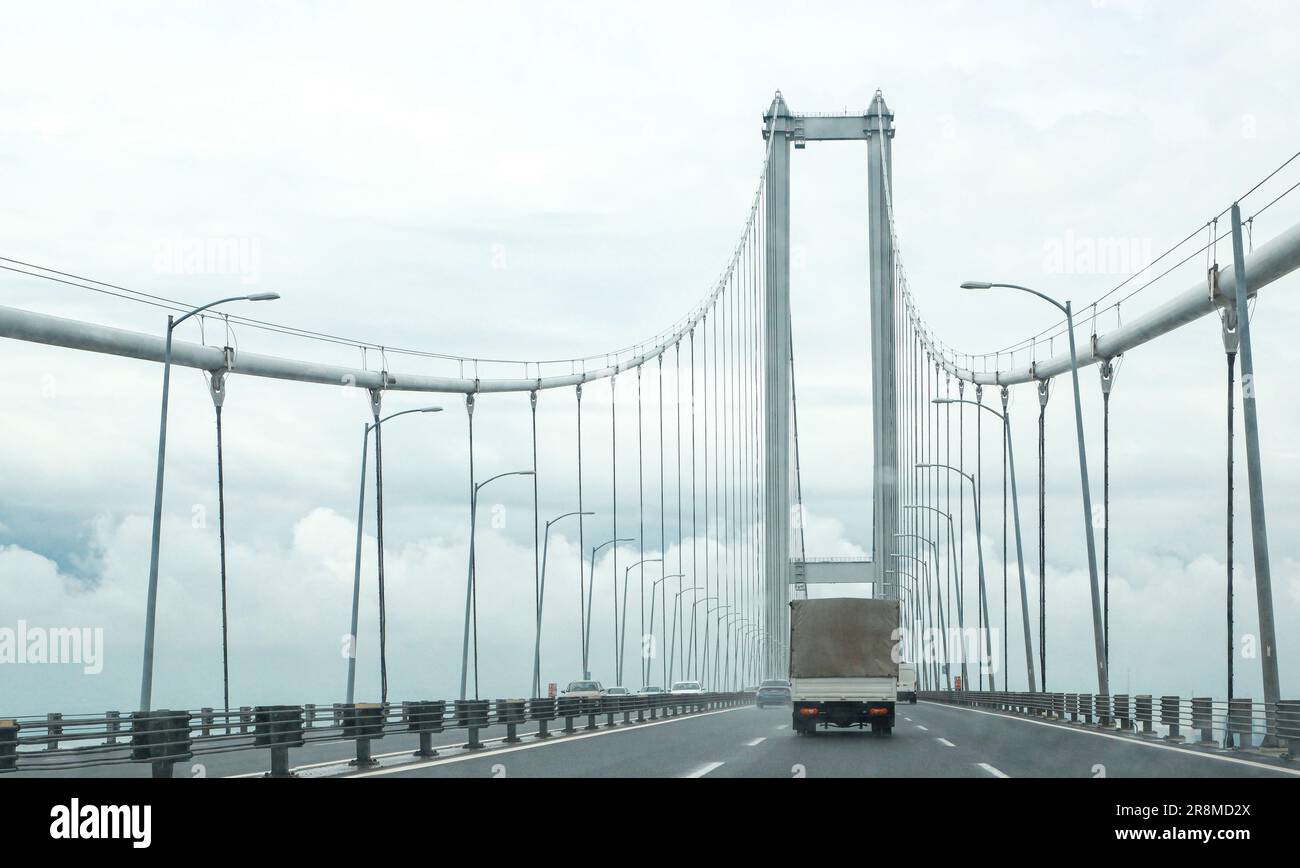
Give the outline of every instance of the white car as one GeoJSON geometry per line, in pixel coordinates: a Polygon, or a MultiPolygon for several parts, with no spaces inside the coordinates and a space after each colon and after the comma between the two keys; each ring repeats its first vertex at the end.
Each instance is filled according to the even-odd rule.
{"type": "Polygon", "coordinates": [[[626,696],[630,696],[631,692],[628,688],[620,686],[612,686],[603,691],[603,696],[613,696],[617,697],[626,696]]]}
{"type": "Polygon", "coordinates": [[[672,695],[701,695],[706,692],[702,686],[698,681],[679,681],[673,683],[669,691],[672,695]]]}
{"type": "Polygon", "coordinates": [[[641,695],[658,695],[666,692],[660,686],[646,686],[639,689],[637,693],[641,695]]]}

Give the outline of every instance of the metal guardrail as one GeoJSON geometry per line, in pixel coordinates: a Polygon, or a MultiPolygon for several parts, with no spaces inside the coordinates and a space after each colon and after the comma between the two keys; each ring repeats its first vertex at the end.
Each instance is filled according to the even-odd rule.
{"type": "Polygon", "coordinates": [[[235,751],[263,749],[271,751],[270,777],[291,777],[289,751],[309,744],[342,739],[356,741],[352,764],[362,768],[378,764],[371,754],[373,741],[391,734],[418,734],[419,744],[413,756],[436,757],[432,736],[450,730],[465,730],[467,749],[483,749],[479,731],[490,726],[506,726],[505,744],[521,742],[520,727],[535,724],[534,738],[550,738],[553,723],[565,734],[600,728],[599,717],[607,727],[641,721],[752,704],[756,695],[752,692],[688,694],[656,694],[586,698],[573,697],[483,700],[425,700],[383,704],[374,703],[247,706],[227,712],[210,708],[68,716],[58,714],[0,719],[0,775],[7,772],[40,772],[150,762],[153,777],[172,777],[174,765],[199,756],[235,751]]]}
{"type": "Polygon", "coordinates": [[[1246,698],[1218,701],[1210,697],[1182,697],[1170,695],[1103,695],[1068,693],[965,691],[919,691],[920,699],[994,711],[1053,719],[1179,742],[1270,750],[1277,749],[1287,760],[1300,754],[1300,700],[1282,700],[1272,705],[1246,698]]]}

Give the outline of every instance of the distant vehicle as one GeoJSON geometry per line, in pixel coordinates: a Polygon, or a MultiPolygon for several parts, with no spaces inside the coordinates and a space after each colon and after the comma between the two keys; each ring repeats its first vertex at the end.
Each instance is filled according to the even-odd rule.
{"type": "Polygon", "coordinates": [[[899,605],[897,599],[827,598],[790,602],[790,672],[792,684],[792,730],[797,734],[814,735],[820,727],[870,727],[878,735],[890,735],[894,725],[900,667],[895,656],[899,623],[899,605]]]}
{"type": "Polygon", "coordinates": [[[917,673],[915,664],[900,661],[897,685],[898,701],[913,704],[917,703],[917,673]]]}
{"type": "Polygon", "coordinates": [[[637,692],[638,694],[647,695],[655,695],[662,694],[665,692],[662,687],[656,686],[643,686],[637,692]]]}
{"type": "Polygon", "coordinates": [[[631,695],[631,692],[628,688],[620,686],[614,686],[604,690],[603,693],[606,696],[627,696],[631,695]]]}
{"type": "Polygon", "coordinates": [[[698,681],[679,681],[673,683],[669,693],[676,695],[700,695],[706,692],[698,681]]]}
{"type": "Polygon", "coordinates": [[[570,682],[561,694],[563,697],[584,699],[599,698],[603,693],[602,685],[598,681],[585,680],[570,682]]]}
{"type": "Polygon", "coordinates": [[[761,682],[756,692],[755,704],[760,709],[770,705],[789,705],[791,701],[791,686],[789,681],[784,679],[769,679],[761,682]]]}

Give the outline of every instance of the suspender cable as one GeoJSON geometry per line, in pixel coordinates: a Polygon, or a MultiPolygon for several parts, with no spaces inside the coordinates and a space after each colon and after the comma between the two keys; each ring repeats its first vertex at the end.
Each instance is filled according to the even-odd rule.
{"type": "MultiPolygon", "coordinates": [[[[611,539],[617,539],[619,535],[617,520],[617,447],[616,424],[616,375],[610,377],[611,439],[611,484],[612,528],[611,539]]],[[[615,649],[614,670],[616,683],[621,685],[621,653],[619,649],[618,613],[619,609],[617,578],[617,555],[618,543],[613,543],[610,548],[612,567],[611,573],[614,609],[614,627],[615,649]]]]}
{"type": "Polygon", "coordinates": [[[1099,366],[1101,380],[1103,401],[1103,657],[1108,672],[1110,671],[1109,642],[1110,636],[1109,621],[1109,464],[1110,400],[1114,369],[1112,360],[1105,360],[1099,366]]]}
{"type": "MultiPolygon", "coordinates": [[[[665,509],[664,437],[663,410],[663,354],[658,358],[658,404],[659,426],[658,446],[659,456],[659,477],[661,549],[661,555],[664,560],[663,574],[667,574],[667,562],[668,552],[666,544],[665,509]]],[[[668,689],[668,658],[661,647],[662,643],[656,642],[654,650],[659,657],[663,668],[663,689],[668,689]]],[[[665,582],[661,580],[663,586],[660,600],[661,630],[667,632],[666,608],[668,588],[665,582]]],[[[652,660],[647,660],[646,665],[648,682],[652,660]]]]}
{"type": "Polygon", "coordinates": [[[1040,634],[1039,632],[1041,682],[1043,691],[1046,692],[1046,661],[1045,657],[1046,635],[1045,625],[1046,607],[1045,549],[1045,411],[1050,393],[1049,380],[1040,380],[1037,386],[1040,406],[1038,433],[1038,495],[1039,517],[1039,582],[1040,634]]]}
{"type": "MultiPolygon", "coordinates": [[[[642,366],[638,364],[636,381],[638,435],[637,440],[638,476],[638,495],[639,505],[638,516],[639,528],[638,537],[641,563],[638,567],[640,592],[639,597],[639,605],[642,643],[646,634],[644,586],[645,537],[644,528],[644,487],[642,409],[642,366]]],[[[641,682],[642,687],[646,685],[645,664],[645,657],[642,653],[641,682]]]]}
{"type": "MultiPolygon", "coordinates": [[[[542,605],[542,592],[540,574],[540,538],[538,522],[539,510],[539,493],[537,447],[537,390],[529,392],[531,423],[532,459],[532,475],[534,502],[534,554],[535,576],[535,610],[539,637],[542,605]]],[[[532,686],[532,697],[540,696],[540,670],[537,671],[532,686]]]]}
{"type": "Polygon", "coordinates": [[[692,563],[691,629],[689,668],[695,678],[699,677],[696,657],[697,609],[693,604],[697,597],[698,560],[697,555],[697,522],[696,459],[695,414],[695,371],[694,328],[690,333],[690,361],[691,369],[690,388],[691,464],[692,563]]]}
{"type": "MultiPolygon", "coordinates": [[[[681,431],[680,342],[675,345],[675,360],[674,365],[675,387],[676,445],[675,453],[676,465],[677,534],[678,541],[678,592],[675,601],[673,640],[676,644],[676,656],[673,662],[682,667],[680,671],[684,672],[683,640],[685,629],[681,598],[684,592],[684,576],[683,513],[681,500],[682,488],[682,465],[681,461],[682,441],[681,431]]],[[[673,675],[673,669],[670,665],[670,682],[673,675]]],[[[664,684],[666,690],[671,684],[664,684]]]]}
{"type": "MultiPolygon", "coordinates": [[[[1003,522],[1003,543],[1002,547],[1003,561],[1003,617],[1002,622],[1003,646],[1002,665],[1009,669],[1008,646],[1008,516],[1007,508],[1008,502],[1008,473],[1007,434],[1005,430],[1002,438],[1003,470],[1003,490],[1002,494],[1003,522]]],[[[1004,689],[1009,689],[1008,678],[1004,676],[1004,689]]],[[[1006,425],[1004,420],[1004,429],[1006,425]]]]}
{"type": "MultiPolygon", "coordinates": [[[[377,392],[373,403],[376,449],[377,554],[381,683],[381,703],[387,703],[386,640],[386,622],[383,523],[382,464],[382,426],[380,422],[377,392]]],[[[470,429],[471,467],[472,469],[472,408],[471,410],[470,429]]]]}
{"type": "MultiPolygon", "coordinates": [[[[1236,308],[1230,305],[1222,309],[1222,332],[1226,362],[1227,445],[1226,454],[1226,628],[1227,698],[1230,705],[1234,697],[1235,632],[1234,618],[1234,414],[1235,362],[1239,345],[1236,308]]],[[[1225,727],[1224,748],[1234,747],[1234,736],[1230,728],[1225,727]]],[[[1217,275],[1217,264],[1214,271],[1217,275]]]]}
{"type": "MultiPolygon", "coordinates": [[[[465,623],[463,632],[460,698],[464,700],[467,696],[468,663],[470,630],[474,596],[474,546],[472,542],[475,530],[476,512],[476,484],[474,464],[473,415],[474,393],[466,394],[469,466],[470,517],[470,530],[471,542],[467,570],[467,585],[465,623]]],[[[375,412],[376,451],[377,459],[376,484],[378,488],[380,478],[379,453],[380,430],[378,415],[378,392],[372,391],[372,401],[375,412]]],[[[383,671],[382,652],[383,642],[381,637],[381,674],[383,671]]],[[[379,547],[382,565],[382,541],[379,547]]],[[[382,497],[377,493],[377,499],[382,503],[382,497]]],[[[383,622],[381,614],[381,636],[383,622]]],[[[382,540],[382,531],[378,532],[382,540]]]]}
{"type": "Polygon", "coordinates": [[[587,626],[588,618],[585,591],[585,546],[583,504],[583,466],[582,443],[582,385],[578,384],[575,389],[576,405],[577,480],[578,486],[579,560],[579,587],[580,613],[579,631],[583,677],[588,680],[590,676],[587,642],[587,626]]]}
{"type": "MultiPolygon", "coordinates": [[[[708,384],[709,364],[709,316],[707,312],[702,321],[702,368],[701,372],[702,392],[703,486],[704,532],[704,600],[710,596],[709,545],[710,541],[709,468],[709,388],[708,384]]],[[[701,649],[702,663],[702,674],[697,678],[706,678],[708,674],[710,629],[708,607],[706,602],[703,619],[703,636],[701,649]]]]}
{"type": "MultiPolygon", "coordinates": [[[[222,412],[225,394],[225,371],[214,372],[209,381],[209,387],[214,402],[216,430],[219,531],[222,663],[223,677],[223,701],[227,723],[229,721],[228,613],[227,600],[227,555],[225,525],[223,439],[222,412]]],[[[355,637],[351,640],[355,645],[355,637]]]]}

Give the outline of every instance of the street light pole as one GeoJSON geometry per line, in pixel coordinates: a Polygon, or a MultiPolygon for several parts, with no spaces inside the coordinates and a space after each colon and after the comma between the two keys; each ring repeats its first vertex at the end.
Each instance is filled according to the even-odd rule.
{"type": "MultiPolygon", "coordinates": [[[[355,674],[356,667],[360,585],[365,498],[365,486],[367,465],[369,434],[376,427],[375,423],[365,423],[363,430],[363,451],[361,465],[357,522],[353,593],[352,598],[346,695],[346,702],[350,705],[354,703],[355,674]]],[[[397,412],[380,420],[381,423],[397,417],[413,413],[426,413],[441,412],[442,407],[427,407],[397,412]]],[[[384,655],[381,636],[381,661],[384,655]]]]}
{"type": "Polygon", "coordinates": [[[1070,300],[1063,304],[1042,293],[1024,286],[1002,283],[966,282],[961,285],[966,289],[983,289],[996,287],[1016,289],[1038,296],[1065,312],[1070,353],[1076,424],[1076,434],[1082,495],[1083,520],[1087,547],[1094,632],[1094,643],[1097,666],[1098,690],[1099,695],[1109,695],[1104,630],[1102,624],[1101,605],[1092,508],[1081,402],[1081,392],[1078,374],[1078,364],[1070,300]]]}
{"type": "Polygon", "coordinates": [[[277,293],[259,293],[223,298],[195,308],[178,318],[168,315],[163,364],[164,369],[157,454],[155,493],[152,524],[150,564],[149,568],[140,701],[140,711],[149,711],[151,707],[158,576],[169,399],[170,372],[174,329],[187,319],[208,309],[232,301],[261,301],[274,300],[280,297],[277,293]]]}
{"type": "MultiPolygon", "coordinates": [[[[981,517],[977,493],[975,474],[967,474],[955,467],[944,464],[919,463],[915,466],[919,469],[945,469],[955,473],[971,484],[972,498],[974,505],[975,528],[977,545],[979,602],[983,618],[983,636],[984,656],[980,670],[982,689],[983,670],[989,668],[992,659],[991,646],[984,563],[982,548],[982,536],[981,517]]],[[[990,689],[996,690],[994,673],[991,669],[988,673],[990,689]]]]}
{"type": "Polygon", "coordinates": [[[1013,446],[1009,425],[1009,389],[1003,385],[1000,392],[1004,411],[1000,413],[992,407],[963,399],[933,399],[933,403],[963,403],[974,404],[983,408],[1001,419],[1003,425],[1004,439],[1007,451],[1007,462],[1011,492],[1018,569],[1022,607],[1023,632],[1025,644],[1028,686],[1030,692],[1037,691],[1032,649],[1032,639],[1024,563],[1013,446]]]}
{"type": "MultiPolygon", "coordinates": [[[[652,582],[650,634],[654,636],[654,625],[655,617],[654,602],[657,592],[657,586],[672,578],[684,578],[683,573],[666,575],[652,582]]],[[[668,678],[668,665],[669,657],[663,655],[656,644],[655,653],[660,656],[663,662],[664,675],[663,679],[666,685],[668,678]]],[[[649,682],[650,664],[647,660],[643,680],[649,682]]],[[[665,601],[669,590],[665,586],[665,601]]]]}
{"type": "MultiPolygon", "coordinates": [[[[616,667],[616,683],[622,686],[623,659],[624,661],[626,623],[628,578],[631,570],[646,563],[662,563],[662,558],[641,559],[641,560],[625,568],[625,576],[623,588],[623,614],[620,628],[617,586],[614,587],[615,618],[614,622],[616,667]]],[[[641,604],[644,608],[644,598],[642,593],[641,604]]]]}
{"type": "MultiPolygon", "coordinates": [[[[469,563],[468,595],[472,600],[474,627],[473,635],[474,657],[474,676],[475,700],[479,695],[477,655],[478,647],[477,637],[476,572],[476,518],[478,494],[483,487],[498,479],[511,476],[535,476],[533,469],[500,473],[474,485],[471,498],[471,531],[469,563]]],[[[465,699],[467,690],[468,654],[469,641],[463,641],[461,687],[461,700],[465,699]]],[[[464,636],[467,640],[470,634],[470,611],[467,609],[464,626],[464,636]]]]}
{"type": "Polygon", "coordinates": [[[540,638],[541,634],[547,559],[549,543],[549,532],[552,525],[565,518],[577,515],[590,516],[596,514],[591,511],[583,511],[579,510],[566,513],[546,522],[545,527],[536,618],[534,663],[533,670],[533,697],[540,697],[540,638]]]}
{"type": "Polygon", "coordinates": [[[592,547],[590,570],[590,579],[588,583],[585,609],[584,613],[581,601],[581,587],[580,591],[580,637],[582,641],[582,659],[584,674],[584,679],[591,680],[589,665],[590,631],[592,616],[592,604],[594,589],[594,575],[596,556],[599,551],[609,545],[634,541],[634,538],[614,538],[592,547]]]}

